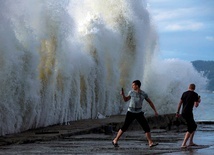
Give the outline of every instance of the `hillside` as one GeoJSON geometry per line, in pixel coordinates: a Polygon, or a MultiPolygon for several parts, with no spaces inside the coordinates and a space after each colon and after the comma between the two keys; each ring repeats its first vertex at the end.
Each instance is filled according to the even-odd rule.
{"type": "Polygon", "coordinates": [[[199,60],[195,61],[192,61],[193,66],[195,67],[197,71],[202,72],[204,72],[204,74],[209,80],[209,82],[207,86],[207,89],[211,91],[214,91],[214,61],[206,61],[199,60]]]}

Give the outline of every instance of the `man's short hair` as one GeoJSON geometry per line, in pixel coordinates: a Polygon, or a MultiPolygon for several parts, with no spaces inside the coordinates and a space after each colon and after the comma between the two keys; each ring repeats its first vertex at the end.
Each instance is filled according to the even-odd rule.
{"type": "Polygon", "coordinates": [[[138,80],[133,81],[133,82],[136,86],[137,84],[140,89],[141,85],[141,82],[138,80]]]}
{"type": "Polygon", "coordinates": [[[195,86],[196,88],[195,84],[190,84],[189,87],[189,89],[195,90],[195,86]]]}

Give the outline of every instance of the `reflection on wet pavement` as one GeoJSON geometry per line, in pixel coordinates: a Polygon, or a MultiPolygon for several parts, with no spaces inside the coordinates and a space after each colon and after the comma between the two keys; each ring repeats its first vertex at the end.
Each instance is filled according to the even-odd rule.
{"type": "Polygon", "coordinates": [[[0,155],[12,154],[21,155],[46,154],[102,154],[116,155],[125,154],[136,154],[134,155],[143,154],[153,154],[176,155],[208,155],[213,153],[214,149],[214,137],[213,133],[214,129],[214,125],[198,124],[198,129],[195,135],[195,143],[200,144],[199,146],[189,147],[185,149],[180,148],[185,132],[183,131],[178,132],[174,130],[169,131],[162,129],[152,129],[152,135],[153,141],[160,143],[156,147],[150,148],[147,143],[143,130],[132,131],[128,131],[123,134],[119,142],[119,148],[115,148],[112,144],[112,140],[115,136],[116,132],[111,134],[99,133],[93,133],[69,136],[60,138],[56,140],[48,141],[38,141],[34,143],[22,144],[15,145],[17,144],[2,146],[0,148],[0,155]]]}

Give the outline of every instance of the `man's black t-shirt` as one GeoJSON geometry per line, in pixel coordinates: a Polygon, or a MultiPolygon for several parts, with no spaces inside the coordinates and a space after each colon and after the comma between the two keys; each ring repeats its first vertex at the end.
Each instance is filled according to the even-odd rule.
{"type": "Polygon", "coordinates": [[[188,90],[189,91],[184,92],[182,95],[181,99],[183,102],[182,114],[191,114],[193,109],[194,103],[194,102],[198,101],[198,94],[196,92],[188,90]]]}

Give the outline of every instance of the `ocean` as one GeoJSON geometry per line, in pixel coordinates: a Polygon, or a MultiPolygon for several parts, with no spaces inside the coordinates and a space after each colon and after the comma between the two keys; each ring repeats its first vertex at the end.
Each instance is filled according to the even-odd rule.
{"type": "Polygon", "coordinates": [[[201,104],[200,102],[199,107],[195,108],[194,109],[194,116],[196,121],[213,122],[214,122],[214,115],[213,111],[214,105],[214,93],[209,92],[211,93],[203,92],[205,93],[199,93],[201,96],[201,104]]]}
{"type": "MultiPolygon", "coordinates": [[[[139,79],[142,83],[142,89],[147,92],[155,104],[160,114],[175,112],[178,101],[182,92],[185,91],[190,83],[195,83],[198,90],[204,90],[206,85],[206,77],[197,72],[190,62],[176,59],[162,60],[159,59],[158,40],[155,24],[151,18],[146,0],[111,0],[107,1],[95,0],[51,0],[39,1],[35,0],[27,1],[18,1],[8,0],[6,1],[1,1],[0,10],[0,41],[1,39],[0,49],[0,137],[2,135],[24,131],[29,129],[43,127],[55,124],[61,124],[66,122],[84,119],[95,119],[98,113],[108,116],[122,114],[123,110],[126,105],[122,100],[120,94],[121,87],[123,87],[126,94],[130,90],[132,81],[139,79]]],[[[209,98],[211,94],[206,97],[202,95],[201,111],[204,112],[203,117],[196,109],[197,119],[211,119],[212,111],[208,114],[206,108],[211,109],[208,105],[214,103],[209,98]]],[[[147,114],[153,111],[148,109],[147,114]]]]}

